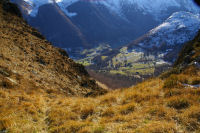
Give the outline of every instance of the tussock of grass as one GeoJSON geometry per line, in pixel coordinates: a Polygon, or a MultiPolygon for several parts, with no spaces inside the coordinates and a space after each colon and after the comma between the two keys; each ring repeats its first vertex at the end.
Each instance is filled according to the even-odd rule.
{"type": "MultiPolygon", "coordinates": [[[[12,132],[19,131],[29,131],[33,130],[37,132],[75,132],[80,133],[122,132],[150,132],[154,133],[177,132],[183,131],[187,132],[194,131],[199,131],[199,126],[200,122],[199,118],[200,96],[200,88],[193,89],[185,87],[181,89],[179,87],[167,88],[163,88],[166,80],[161,80],[157,78],[148,80],[133,87],[126,89],[113,91],[105,95],[94,98],[72,97],[66,97],[64,94],[50,93],[40,90],[34,90],[31,92],[22,91],[14,89],[0,89],[0,103],[7,103],[5,104],[0,104],[1,113],[0,114],[1,130],[5,129],[12,132]],[[12,119],[12,123],[8,122],[12,119]]],[[[178,82],[183,83],[185,82],[185,75],[175,75],[178,82]]]]}
{"type": "Polygon", "coordinates": [[[139,129],[138,132],[149,133],[175,133],[177,132],[175,123],[171,123],[164,121],[158,122],[160,121],[156,121],[154,122],[153,122],[149,124],[148,124],[143,128],[139,129]]]}
{"type": "Polygon", "coordinates": [[[113,108],[111,107],[109,107],[103,111],[101,115],[103,117],[113,117],[115,114],[115,112],[113,108]]]}
{"type": "Polygon", "coordinates": [[[167,104],[167,106],[177,109],[184,109],[189,107],[190,105],[189,101],[187,100],[189,99],[178,97],[170,97],[172,98],[168,99],[167,104]]]}
{"type": "Polygon", "coordinates": [[[7,118],[8,119],[5,118],[3,119],[1,119],[0,122],[0,128],[1,130],[5,130],[9,128],[10,126],[11,128],[13,124],[12,120],[7,118]]]}
{"type": "Polygon", "coordinates": [[[119,106],[119,110],[122,115],[126,115],[133,112],[135,108],[135,104],[134,103],[130,103],[125,105],[124,105],[120,107],[119,106]]]}
{"type": "Polygon", "coordinates": [[[94,113],[94,107],[90,106],[89,107],[85,106],[85,107],[81,109],[81,119],[86,120],[84,119],[88,119],[86,118],[94,113]]]}
{"type": "Polygon", "coordinates": [[[190,131],[195,131],[195,130],[199,131],[200,129],[200,122],[199,124],[200,120],[200,107],[198,106],[193,106],[191,107],[184,112],[181,116],[181,122],[186,126],[186,130],[187,129],[190,131]]]}
{"type": "Polygon", "coordinates": [[[180,88],[184,86],[180,86],[182,85],[178,82],[178,77],[176,75],[172,75],[166,79],[164,83],[164,86],[162,87],[167,88],[180,88]]]}

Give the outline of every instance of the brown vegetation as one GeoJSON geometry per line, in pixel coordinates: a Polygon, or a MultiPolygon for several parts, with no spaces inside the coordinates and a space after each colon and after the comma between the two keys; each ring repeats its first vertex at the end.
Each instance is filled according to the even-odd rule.
{"type": "MultiPolygon", "coordinates": [[[[199,85],[200,68],[194,64],[185,65],[180,69],[178,67],[159,78],[150,79],[135,86],[126,89],[114,90],[102,96],[90,97],[72,96],[72,94],[77,95],[88,94],[88,89],[86,86],[93,88],[94,82],[90,80],[82,67],[75,63],[66,56],[61,56],[60,51],[52,46],[44,40],[39,39],[31,34],[30,27],[28,29],[24,21],[4,11],[0,7],[0,18],[5,18],[1,20],[0,45],[1,45],[0,54],[0,132],[11,132],[15,133],[22,132],[30,133],[34,132],[39,133],[44,132],[61,133],[103,133],[107,132],[116,133],[189,133],[200,133],[200,88],[186,85],[199,85]],[[66,94],[65,90],[59,89],[64,87],[71,96],[66,94]],[[12,23],[8,22],[10,16],[12,19],[12,23]],[[21,23],[25,27],[20,27],[21,23]],[[177,69],[181,71],[173,71],[177,69]]],[[[193,49],[197,54],[192,57],[192,61],[197,61],[199,54],[199,45],[193,49]]]]}
{"type": "Polygon", "coordinates": [[[51,92],[64,93],[67,95],[82,95],[86,96],[93,95],[93,96],[105,93],[106,91],[97,86],[94,80],[90,79],[89,75],[83,66],[74,62],[74,61],[70,59],[65,51],[61,49],[53,47],[50,43],[46,41],[42,35],[34,29],[27,25],[27,23],[22,19],[19,11],[16,5],[10,3],[6,0],[1,0],[0,7],[0,21],[1,19],[0,28],[0,73],[3,77],[2,78],[1,86],[4,86],[6,88],[11,88],[16,85],[22,85],[17,77],[23,76],[24,80],[29,80],[38,87],[46,90],[50,93],[51,92]],[[15,73],[16,77],[9,76],[10,73],[15,73]]]}
{"type": "MultiPolygon", "coordinates": [[[[0,106],[1,112],[0,116],[1,130],[12,131],[10,132],[25,131],[30,131],[35,130],[35,132],[84,132],[88,133],[119,132],[145,132],[143,133],[150,132],[154,133],[157,132],[161,133],[170,132],[198,132],[200,123],[199,117],[200,115],[199,108],[200,110],[200,88],[194,88],[186,87],[180,88],[180,86],[171,88],[164,88],[165,80],[161,80],[157,78],[141,83],[134,87],[128,89],[112,91],[105,95],[94,98],[72,97],[67,97],[61,94],[53,93],[49,94],[40,89],[27,92],[22,90],[13,89],[13,90],[1,88],[0,91],[0,106]]],[[[198,75],[193,75],[193,77],[200,76],[198,75]]],[[[177,81],[181,83],[181,80],[177,81]]]]}
{"type": "MultiPolygon", "coordinates": [[[[88,72],[90,76],[94,78],[96,80],[106,85],[110,89],[117,89],[128,88],[135,84],[136,84],[140,82],[142,82],[143,77],[142,77],[138,78],[132,76],[128,76],[117,74],[111,74],[107,72],[97,72],[93,70],[87,69],[88,72]]],[[[147,76],[145,77],[143,78],[149,78],[151,76],[147,76]]]]}

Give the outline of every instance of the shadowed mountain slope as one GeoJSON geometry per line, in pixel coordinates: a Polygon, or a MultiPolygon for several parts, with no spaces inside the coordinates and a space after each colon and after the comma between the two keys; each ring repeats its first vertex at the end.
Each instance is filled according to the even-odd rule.
{"type": "Polygon", "coordinates": [[[86,46],[94,47],[102,43],[108,43],[115,48],[131,42],[144,34],[161,23],[173,13],[180,11],[185,11],[190,12],[195,14],[199,12],[198,7],[190,0],[177,0],[157,1],[153,2],[145,0],[102,0],[98,1],[78,0],[34,0],[13,0],[11,1],[17,3],[22,11],[24,17],[25,17],[29,24],[36,28],[50,41],[56,46],[64,48],[78,48],[76,47],[89,48],[86,46]]]}

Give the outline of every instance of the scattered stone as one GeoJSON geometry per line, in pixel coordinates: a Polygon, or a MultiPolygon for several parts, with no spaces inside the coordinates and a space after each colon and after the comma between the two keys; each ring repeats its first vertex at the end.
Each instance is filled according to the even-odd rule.
{"type": "Polygon", "coordinates": [[[196,85],[183,84],[183,86],[191,88],[200,88],[200,84],[196,85]]]}
{"type": "Polygon", "coordinates": [[[11,75],[9,73],[4,70],[5,69],[0,68],[0,74],[4,76],[9,77],[11,75]]]}
{"type": "Polygon", "coordinates": [[[16,70],[12,70],[12,73],[17,74],[18,74],[16,70]]]}
{"type": "Polygon", "coordinates": [[[2,87],[9,89],[13,88],[18,84],[16,80],[15,82],[15,80],[8,77],[4,78],[3,78],[2,82],[0,84],[2,87]]]}
{"type": "Polygon", "coordinates": [[[36,72],[37,71],[32,70],[32,73],[35,75],[39,74],[36,72]]]}
{"type": "Polygon", "coordinates": [[[200,68],[200,63],[195,61],[194,64],[197,68],[200,68]]]}
{"type": "Polygon", "coordinates": [[[11,82],[12,82],[13,85],[17,85],[18,84],[16,80],[12,79],[13,78],[6,77],[6,79],[7,79],[11,82]]]}

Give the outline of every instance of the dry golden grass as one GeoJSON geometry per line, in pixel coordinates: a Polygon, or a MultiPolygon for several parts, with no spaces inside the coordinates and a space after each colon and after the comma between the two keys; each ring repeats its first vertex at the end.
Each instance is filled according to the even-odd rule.
{"type": "MultiPolygon", "coordinates": [[[[194,99],[200,99],[198,95],[199,89],[183,88],[189,90],[181,92],[181,95],[171,96],[166,97],[165,94],[167,92],[166,88],[163,89],[164,82],[159,79],[152,79],[129,89],[121,90],[114,91],[102,96],[95,98],[80,98],[82,97],[67,98],[63,97],[63,98],[58,97],[53,99],[50,105],[52,109],[48,112],[48,118],[47,120],[49,124],[49,132],[89,132],[87,133],[100,132],[153,132],[151,133],[157,132],[161,133],[170,132],[182,132],[180,131],[190,132],[190,130],[185,123],[192,122],[198,125],[199,123],[199,113],[198,109],[199,107],[199,102],[194,99]],[[196,98],[189,98],[192,94],[196,98]]],[[[198,131],[198,126],[191,131],[198,131]]],[[[177,87],[177,91],[181,91],[183,90],[177,87]]]]}
{"type": "MultiPolygon", "coordinates": [[[[112,91],[106,94],[94,98],[90,97],[82,97],[78,94],[88,94],[88,89],[78,85],[83,85],[90,84],[91,80],[87,77],[77,77],[81,70],[74,70],[73,67],[79,67],[66,57],[58,56],[59,52],[54,48],[43,40],[30,34],[32,30],[27,31],[27,25],[23,22],[23,26],[19,26],[19,17],[14,17],[12,23],[7,23],[8,29],[1,25],[4,24],[9,20],[1,21],[0,26],[6,30],[0,29],[1,40],[0,61],[0,132],[4,132],[19,133],[23,132],[28,133],[46,133],[50,132],[55,133],[192,133],[200,133],[200,88],[193,88],[184,84],[196,85],[199,84],[200,70],[196,67],[192,65],[179,72],[169,74],[163,79],[158,78],[150,79],[144,82],[130,88],[112,91]],[[18,38],[24,33],[27,38],[18,38]],[[57,60],[60,64],[58,66],[54,64],[57,60]],[[51,57],[48,52],[54,53],[51,57]],[[44,62],[49,62],[49,64],[44,65],[44,62]],[[22,30],[26,32],[16,32],[22,30]],[[30,42],[35,43],[30,46],[30,42]],[[83,83],[82,78],[86,78],[83,83]],[[50,51],[44,51],[44,48],[50,51]],[[71,65],[65,63],[66,62],[71,63],[71,65]],[[62,74],[64,72],[67,76],[62,74]],[[15,31],[12,29],[18,29],[15,31]],[[64,63],[64,68],[62,64],[64,63]],[[63,90],[66,86],[67,88],[63,90]]],[[[0,19],[3,16],[0,10],[0,19]]]]}
{"type": "MultiPolygon", "coordinates": [[[[168,79],[162,80],[158,78],[148,80],[133,87],[125,89],[112,91],[107,94],[95,98],[73,97],[68,97],[61,93],[45,91],[33,85],[29,86],[26,84],[12,88],[1,87],[0,92],[0,131],[19,132],[48,132],[71,133],[103,133],[107,132],[132,133],[165,133],[194,132],[198,133],[200,124],[200,88],[191,88],[187,86],[179,87],[181,86],[164,87],[168,79]],[[25,87],[32,88],[36,87],[36,89],[26,89],[25,87]]],[[[177,77],[177,82],[181,84],[186,82],[187,79],[187,83],[192,83],[192,81],[198,79],[199,73],[195,75],[180,74],[172,75],[177,77]],[[190,80],[186,77],[190,76],[190,80]]],[[[19,82],[14,73],[11,73],[13,79],[19,82]]],[[[24,82],[22,76],[20,82],[24,82]]]]}
{"type": "MultiPolygon", "coordinates": [[[[198,132],[199,128],[198,127],[200,123],[199,117],[200,97],[200,88],[191,88],[176,86],[172,88],[165,88],[164,85],[167,80],[162,80],[158,79],[152,79],[131,88],[122,90],[116,90],[109,93],[105,95],[94,98],[83,98],[79,97],[73,98],[68,98],[59,99],[57,103],[51,105],[52,110],[58,110],[60,106],[64,112],[74,112],[76,117],[72,119],[68,117],[73,115],[70,113],[66,113],[70,116],[60,113],[55,113],[59,116],[55,116],[59,120],[55,123],[59,123],[62,128],[68,120],[71,123],[68,127],[64,128],[59,132],[69,132],[71,128],[75,132],[87,132],[91,133],[96,132],[131,132],[139,132],[150,133],[148,132],[157,133],[162,133],[191,132],[198,132]],[[80,125],[77,128],[76,124],[80,125]],[[66,121],[62,122],[61,119],[66,121]],[[174,91],[177,94],[173,94],[174,91]],[[59,102],[61,101],[67,101],[65,102],[59,102]],[[170,95],[167,93],[171,92],[170,95]],[[58,121],[61,120],[60,124],[58,121]]],[[[184,79],[182,74],[174,76],[177,76],[177,82],[183,83],[184,79]]],[[[200,75],[193,75],[190,80],[196,79],[200,75]]]]}
{"type": "Polygon", "coordinates": [[[18,78],[22,77],[26,80],[27,79],[38,87],[43,88],[49,93],[65,93],[65,95],[90,96],[90,95],[94,96],[96,95],[103,94],[107,91],[98,87],[94,80],[91,79],[85,69],[82,65],[76,63],[68,57],[67,53],[63,50],[55,47],[51,45],[48,41],[44,39],[40,33],[31,27],[20,17],[15,15],[19,13],[14,5],[6,2],[8,0],[1,0],[0,7],[0,21],[1,19],[0,28],[0,74],[4,76],[4,79],[0,83],[0,85],[9,88],[11,88],[17,84],[21,84],[19,79],[18,78]],[[15,73],[15,77],[12,77],[11,73],[15,73]],[[15,13],[12,13],[14,9],[15,13]],[[14,82],[18,80],[19,82],[14,82]]]}

